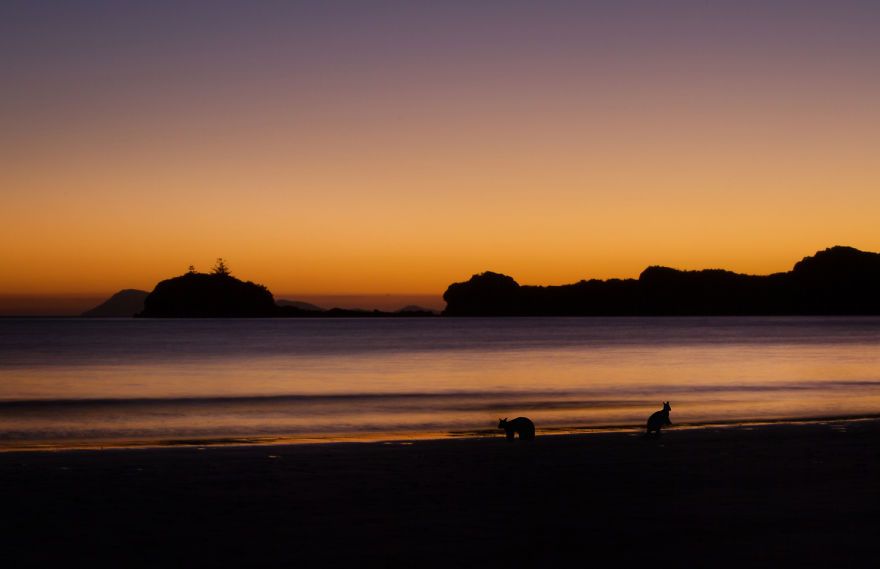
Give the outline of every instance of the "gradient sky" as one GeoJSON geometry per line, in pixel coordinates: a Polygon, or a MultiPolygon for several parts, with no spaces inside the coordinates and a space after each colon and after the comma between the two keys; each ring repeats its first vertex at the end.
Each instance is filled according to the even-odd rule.
{"type": "Polygon", "coordinates": [[[0,192],[0,294],[108,294],[123,288],[151,289],[159,280],[183,273],[191,263],[204,272],[222,255],[236,276],[267,285],[279,298],[323,294],[442,294],[447,285],[487,269],[509,274],[523,284],[562,284],[586,278],[635,277],[651,263],[689,269],[720,267],[758,275],[787,270],[800,258],[837,243],[880,252],[880,1],[665,1],[311,1],[4,1],[0,6],[0,192]]]}

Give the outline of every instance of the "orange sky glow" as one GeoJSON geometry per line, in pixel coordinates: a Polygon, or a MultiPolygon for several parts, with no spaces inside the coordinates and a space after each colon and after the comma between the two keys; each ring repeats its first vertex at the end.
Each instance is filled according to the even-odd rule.
{"type": "Polygon", "coordinates": [[[635,277],[652,263],[685,269],[722,268],[756,275],[788,270],[801,258],[836,244],[880,252],[880,17],[880,6],[871,2],[613,3],[528,2],[471,4],[466,2],[186,3],[38,3],[12,1],[0,7],[0,62],[5,84],[0,96],[0,192],[0,297],[106,296],[126,287],[150,290],[160,280],[184,273],[189,265],[207,272],[218,256],[226,259],[234,275],[266,285],[279,299],[336,295],[440,295],[449,284],[486,270],[507,273],[523,284],[562,284],[590,278],[635,277]]]}

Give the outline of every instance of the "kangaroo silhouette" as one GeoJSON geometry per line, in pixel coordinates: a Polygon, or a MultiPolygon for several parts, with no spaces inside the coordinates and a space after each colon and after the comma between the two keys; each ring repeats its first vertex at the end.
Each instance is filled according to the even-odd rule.
{"type": "Polygon", "coordinates": [[[669,418],[669,414],[671,410],[671,407],[668,401],[663,403],[663,409],[654,413],[648,418],[646,427],[647,429],[647,434],[653,433],[659,436],[662,427],[668,425],[672,424],[669,418]]]}
{"type": "Polygon", "coordinates": [[[505,418],[499,420],[498,428],[505,430],[507,440],[512,441],[517,433],[521,440],[533,440],[535,437],[535,428],[533,422],[529,419],[525,417],[518,417],[512,420],[505,418]]]}

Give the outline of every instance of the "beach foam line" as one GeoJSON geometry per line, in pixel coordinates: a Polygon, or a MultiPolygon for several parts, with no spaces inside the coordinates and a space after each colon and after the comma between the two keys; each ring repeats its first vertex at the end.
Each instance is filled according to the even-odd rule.
{"type": "MultiPolygon", "coordinates": [[[[0,452],[125,449],[149,448],[258,446],[336,444],[347,443],[372,443],[397,444],[414,441],[504,438],[504,433],[497,429],[477,429],[471,430],[402,432],[329,433],[309,435],[247,436],[205,436],[191,437],[128,439],[99,439],[51,441],[32,441],[0,442],[0,452]]],[[[836,423],[841,424],[872,421],[880,421],[880,414],[826,416],[677,423],[663,429],[664,432],[711,430],[715,429],[734,430],[746,430],[777,425],[822,425],[836,423]]],[[[621,434],[640,435],[645,433],[645,425],[612,425],[536,428],[537,438],[579,435],[621,434]]]]}

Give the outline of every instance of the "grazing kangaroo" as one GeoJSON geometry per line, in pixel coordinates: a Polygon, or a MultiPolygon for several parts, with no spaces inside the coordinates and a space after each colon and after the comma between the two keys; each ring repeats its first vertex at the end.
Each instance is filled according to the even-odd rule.
{"type": "Polygon", "coordinates": [[[672,424],[669,418],[669,413],[671,409],[669,402],[663,402],[663,409],[652,414],[648,419],[646,427],[647,427],[647,434],[653,433],[659,436],[661,428],[664,426],[672,424]]]}
{"type": "Polygon", "coordinates": [[[533,440],[535,437],[535,428],[533,422],[529,419],[525,417],[518,417],[508,422],[507,418],[499,420],[498,428],[506,430],[506,436],[507,440],[512,441],[517,433],[521,440],[533,440]]]}

